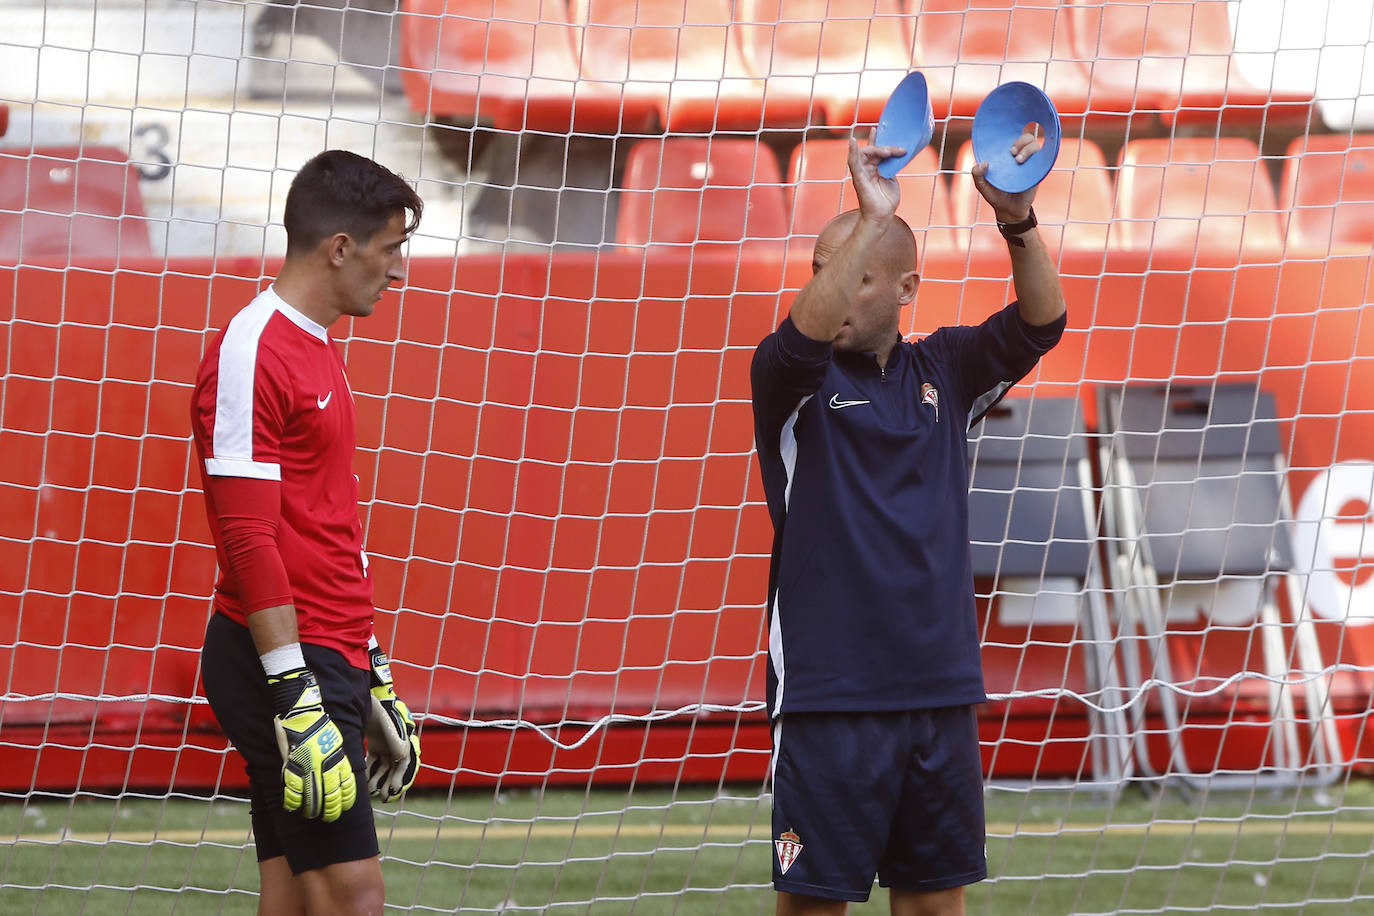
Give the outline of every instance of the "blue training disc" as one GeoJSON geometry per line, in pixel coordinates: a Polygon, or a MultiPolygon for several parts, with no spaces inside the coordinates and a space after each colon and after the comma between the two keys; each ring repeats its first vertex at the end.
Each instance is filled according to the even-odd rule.
{"type": "Polygon", "coordinates": [[[912,70],[898,85],[889,96],[879,120],[873,140],[874,145],[897,146],[905,148],[905,155],[885,159],[878,164],[877,171],[882,177],[893,178],[922,150],[930,143],[933,135],[933,113],[925,78],[919,71],[912,70]]]}
{"type": "Polygon", "coordinates": [[[973,119],[971,140],[977,162],[987,162],[989,167],[986,177],[991,185],[1009,193],[1018,193],[1034,187],[1047,176],[1056,161],[1060,146],[1061,128],[1058,114],[1052,102],[1044,92],[1032,84],[1016,81],[997,86],[981,103],[973,119]],[[1026,125],[1033,122],[1041,126],[1042,147],[1023,163],[1018,163],[1010,151],[1012,145],[1022,133],[1026,125]]]}

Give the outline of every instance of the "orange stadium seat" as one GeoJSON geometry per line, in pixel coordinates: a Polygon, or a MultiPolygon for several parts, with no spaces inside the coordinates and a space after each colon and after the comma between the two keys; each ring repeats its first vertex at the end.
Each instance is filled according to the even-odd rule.
{"type": "Polygon", "coordinates": [[[1367,254],[1374,243],[1374,134],[1352,136],[1315,135],[1297,138],[1290,144],[1281,182],[1283,208],[1288,211],[1288,242],[1327,251],[1347,247],[1367,254]]]}
{"type": "Polygon", "coordinates": [[[647,3],[634,0],[570,0],[570,15],[574,30],[581,35],[580,75],[585,81],[622,90],[627,104],[655,106],[667,131],[756,130],[762,127],[801,127],[811,121],[811,100],[796,96],[764,97],[764,83],[748,66],[729,0],[680,0],[670,3],[647,3]]]}
{"type": "Polygon", "coordinates": [[[988,92],[1003,83],[1020,79],[1042,88],[1052,99],[1062,119],[1071,119],[1087,111],[1089,74],[1081,62],[1073,58],[1067,38],[1068,29],[1059,0],[912,0],[911,7],[920,11],[914,17],[914,64],[927,78],[935,118],[971,118],[988,92]]]}
{"type": "Polygon", "coordinates": [[[1275,256],[1283,244],[1274,191],[1254,140],[1236,137],[1200,138],[1160,138],[1131,141],[1123,148],[1117,180],[1116,217],[1113,232],[1122,247],[1194,251],[1203,257],[1275,256]]]}
{"type": "Polygon", "coordinates": [[[817,110],[818,122],[834,127],[877,122],[889,94],[911,67],[912,57],[910,27],[897,0],[740,0],[738,27],[751,68],[765,79],[765,96],[771,98],[776,94],[810,100],[817,110]]]}
{"type": "Polygon", "coordinates": [[[617,240],[622,245],[668,244],[692,244],[698,242],[783,241],[787,231],[782,184],[776,159],[768,147],[747,139],[718,137],[675,137],[658,140],[641,140],[632,147],[628,157],[620,200],[617,240]]]}
{"type": "MultiPolygon", "coordinates": [[[[1100,147],[1092,141],[1063,137],[1055,166],[1037,188],[1034,205],[1042,236],[1050,249],[1073,248],[1105,250],[1113,211],[1113,193],[1107,165],[1100,147]]],[[[974,247],[1002,249],[1006,244],[996,229],[993,214],[979,194],[968,174],[975,162],[971,141],[965,141],[958,155],[958,172],[953,181],[953,216],[956,226],[972,226],[972,243],[974,247]]]]}
{"type": "Polygon", "coordinates": [[[566,0],[502,0],[494,17],[491,0],[406,0],[401,18],[402,80],[412,109],[430,115],[510,130],[585,131],[605,132],[646,130],[658,115],[647,98],[623,97],[619,87],[607,83],[591,84],[577,81],[579,39],[568,23],[566,0]]]}
{"type": "MultiPolygon", "coordinates": [[[[847,139],[818,139],[805,141],[793,150],[789,166],[789,182],[791,189],[791,239],[794,244],[809,247],[826,223],[834,216],[858,206],[858,201],[849,178],[847,165],[848,143],[847,139]]],[[[933,148],[927,146],[897,175],[902,194],[898,214],[910,224],[924,247],[952,247],[956,241],[952,225],[949,191],[940,173],[938,156],[933,148]]]]}
{"type": "Polygon", "coordinates": [[[39,259],[94,259],[150,256],[152,252],[137,171],[123,150],[109,147],[58,147],[0,151],[0,261],[11,262],[39,259]]]}
{"type": "Polygon", "coordinates": [[[1314,100],[1310,94],[1276,91],[1249,83],[1233,60],[1234,45],[1227,0],[1065,0],[1074,57],[1089,62],[1093,84],[1092,108],[1157,113],[1168,123],[1214,123],[1238,121],[1255,124],[1279,121],[1305,123],[1314,100]]]}

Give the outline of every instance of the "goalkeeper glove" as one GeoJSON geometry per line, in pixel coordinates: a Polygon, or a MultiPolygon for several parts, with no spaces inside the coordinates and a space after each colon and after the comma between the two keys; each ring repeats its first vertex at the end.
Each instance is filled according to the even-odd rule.
{"type": "Polygon", "coordinates": [[[267,678],[277,712],[274,722],[278,745],[282,756],[283,806],[286,811],[299,811],[304,817],[332,822],[353,805],[356,797],[356,779],[345,751],[342,733],[323,708],[321,693],[312,672],[303,666],[267,678]]]}
{"type": "Polygon", "coordinates": [[[392,801],[408,790],[415,783],[420,761],[420,742],[412,716],[405,703],[395,695],[387,655],[375,642],[370,648],[371,668],[371,713],[367,726],[367,762],[368,784],[371,794],[384,802],[392,801]]]}

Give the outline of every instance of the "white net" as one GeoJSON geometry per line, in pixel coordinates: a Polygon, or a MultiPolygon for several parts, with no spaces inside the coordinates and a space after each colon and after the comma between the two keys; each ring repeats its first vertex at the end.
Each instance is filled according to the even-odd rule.
{"type": "Polygon", "coordinates": [[[989,881],[969,890],[969,911],[986,913],[1365,912],[1374,897],[1364,870],[1374,830],[1365,721],[1374,675],[1368,524],[1374,501],[1369,266],[1374,234],[1374,139],[1363,78],[1371,18],[1361,4],[1000,0],[558,0],[367,2],[14,2],[3,7],[0,161],[0,570],[0,912],[251,911],[257,883],[241,771],[201,698],[196,662],[215,570],[188,442],[187,400],[201,350],[274,273],[284,246],[280,209],[294,169],[326,146],[366,153],[413,180],[427,204],[404,284],[367,320],[335,326],[357,399],[364,517],[379,612],[401,693],[424,721],[421,790],[377,814],[390,905],[424,912],[759,913],[771,911],[767,720],[763,708],[769,526],[753,454],[747,361],[809,275],[811,239],[853,199],[844,177],[845,135],[876,121],[888,92],[915,62],[930,83],[937,137],[904,171],[902,212],[921,238],[922,286],[904,333],[978,320],[1013,297],[1003,245],[969,180],[971,116],[991,87],[1018,78],[1046,88],[1060,113],[1064,140],[1035,206],[1064,278],[1071,323],[1062,343],[976,434],[971,502],[988,705],[980,713],[988,802],[989,881]]]}

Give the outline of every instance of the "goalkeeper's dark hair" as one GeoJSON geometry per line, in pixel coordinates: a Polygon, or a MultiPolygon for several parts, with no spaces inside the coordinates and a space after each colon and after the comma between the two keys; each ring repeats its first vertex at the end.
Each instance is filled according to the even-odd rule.
{"type": "Polygon", "coordinates": [[[283,220],[287,235],[287,257],[302,254],[337,233],[345,233],[364,245],[400,210],[406,213],[406,234],[412,233],[419,224],[423,203],[416,191],[398,175],[370,159],[348,151],[335,149],[320,153],[307,162],[292,181],[286,200],[283,220]]]}

